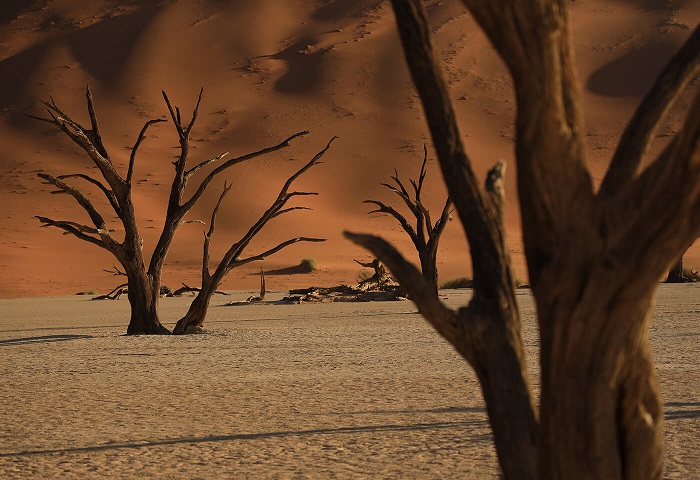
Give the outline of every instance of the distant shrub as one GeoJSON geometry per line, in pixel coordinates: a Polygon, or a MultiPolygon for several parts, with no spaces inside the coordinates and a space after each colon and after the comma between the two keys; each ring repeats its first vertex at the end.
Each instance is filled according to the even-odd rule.
{"type": "Polygon", "coordinates": [[[302,258],[300,265],[310,272],[316,271],[318,267],[317,266],[316,260],[313,258],[304,258],[303,260],[302,258]]]}
{"type": "Polygon", "coordinates": [[[89,291],[83,291],[76,293],[76,295],[81,296],[89,296],[97,294],[95,290],[91,290],[89,291]]]}
{"type": "Polygon", "coordinates": [[[361,270],[357,275],[356,280],[359,284],[360,283],[367,280],[373,276],[374,274],[375,273],[369,270],[361,270]]]}
{"type": "Polygon", "coordinates": [[[452,279],[445,282],[439,287],[442,289],[456,289],[473,288],[473,280],[467,277],[459,277],[461,278],[452,279]]]}

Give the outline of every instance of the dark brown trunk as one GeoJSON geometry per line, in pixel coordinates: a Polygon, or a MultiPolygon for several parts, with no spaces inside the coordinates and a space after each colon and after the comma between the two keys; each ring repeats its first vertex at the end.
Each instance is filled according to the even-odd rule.
{"type": "Polygon", "coordinates": [[[515,318],[498,319],[504,312],[480,312],[480,301],[472,302],[466,310],[460,311],[460,317],[464,323],[464,332],[468,332],[469,340],[454,346],[466,359],[470,355],[476,358],[472,365],[479,379],[494,436],[494,444],[505,479],[535,479],[538,423],[531,394],[529,380],[525,365],[521,334],[518,330],[519,321],[517,307],[505,311],[510,311],[515,318]]]}
{"type": "Polygon", "coordinates": [[[127,331],[127,335],[151,334],[170,334],[170,331],[160,323],[157,310],[160,293],[160,282],[156,280],[144,273],[143,269],[127,269],[128,285],[128,296],[131,307],[131,316],[129,325],[127,331]]]}
{"type": "Polygon", "coordinates": [[[208,284],[201,289],[191,304],[185,316],[178,321],[173,331],[176,335],[184,334],[199,333],[202,331],[202,326],[205,320],[210,301],[218,286],[218,282],[207,282],[208,284]]]}
{"type": "Polygon", "coordinates": [[[436,295],[438,294],[438,276],[436,262],[436,256],[437,252],[419,251],[422,274],[424,278],[436,295]]]}
{"type": "Polygon", "coordinates": [[[661,479],[663,467],[663,426],[662,403],[647,336],[652,292],[634,292],[599,281],[589,281],[589,286],[575,302],[566,301],[564,295],[554,296],[540,293],[538,305],[542,335],[542,384],[538,448],[540,476],[544,479],[661,479]]]}
{"type": "Polygon", "coordinates": [[[670,270],[667,277],[666,282],[669,283],[681,283],[685,281],[685,278],[683,272],[683,258],[681,257],[678,261],[670,270]]]}

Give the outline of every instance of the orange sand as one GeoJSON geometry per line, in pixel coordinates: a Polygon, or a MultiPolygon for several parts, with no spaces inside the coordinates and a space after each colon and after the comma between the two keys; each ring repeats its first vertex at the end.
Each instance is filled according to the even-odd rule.
{"type": "MultiPolygon", "coordinates": [[[[192,164],[227,150],[236,155],[271,145],[295,132],[309,128],[313,133],[280,153],[235,167],[225,177],[236,184],[222,211],[213,254],[221,254],[269,204],[285,178],[336,134],[340,137],[321,165],[302,178],[297,188],[317,191],[320,195],[303,200],[315,210],[295,212],[274,222],[250,247],[250,253],[261,252],[280,241],[299,235],[328,238],[324,244],[298,244],[258,265],[252,264],[232,273],[222,288],[256,288],[258,268],[273,269],[294,266],[303,258],[314,257],[321,269],[312,275],[270,278],[270,288],[353,283],[361,270],[351,259],[369,257],[342,237],[343,229],[381,233],[410,255],[411,244],[391,218],[367,215],[362,199],[396,200],[380,185],[396,167],[404,178],[417,175],[427,131],[419,102],[407,75],[388,3],[379,1],[313,0],[281,2],[155,1],[75,0],[3,2],[0,23],[0,297],[42,296],[109,289],[119,281],[102,271],[115,263],[107,253],[52,229],[40,229],[34,215],[81,221],[86,217],[67,196],[52,196],[35,174],[41,171],[57,174],[94,171],[75,145],[46,125],[23,118],[22,113],[42,114],[35,97],[54,99],[85,122],[84,84],[92,85],[106,147],[122,169],[144,120],[167,115],[159,90],[163,87],[188,116],[200,87],[205,86],[205,96],[193,138],[192,164]]],[[[627,119],[663,64],[700,20],[700,1],[585,0],[572,3],[571,12],[587,118],[591,173],[599,181],[627,119]]],[[[509,242],[519,278],[527,278],[521,244],[513,159],[514,104],[509,75],[459,2],[428,1],[427,6],[454,97],[468,151],[480,176],[500,157],[510,162],[507,180],[509,242]]],[[[135,196],[147,252],[152,248],[161,224],[176,137],[171,124],[153,127],[137,162],[135,196]]],[[[163,282],[173,287],[198,284],[203,225],[183,225],[169,256],[163,282]]],[[[442,280],[470,275],[467,247],[458,220],[445,231],[438,264],[442,280]]],[[[651,150],[655,153],[676,129],[698,86],[696,81],[672,109],[651,150]]],[[[441,207],[445,191],[431,150],[426,196],[435,210],[441,207]]],[[[207,220],[223,177],[188,218],[207,220]]],[[[700,249],[697,245],[686,255],[686,264],[700,267],[700,249]]]]}

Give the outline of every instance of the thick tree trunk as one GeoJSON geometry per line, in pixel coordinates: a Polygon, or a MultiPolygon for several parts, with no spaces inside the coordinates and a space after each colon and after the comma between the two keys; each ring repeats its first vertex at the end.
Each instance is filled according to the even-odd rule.
{"type": "Polygon", "coordinates": [[[438,291],[438,275],[436,261],[436,252],[419,252],[422,275],[437,297],[438,291]]]}
{"type": "Polygon", "coordinates": [[[681,283],[685,281],[685,278],[683,274],[683,258],[681,257],[678,261],[670,270],[667,277],[666,282],[669,283],[681,283]]]}
{"type": "Polygon", "coordinates": [[[537,286],[542,343],[541,358],[542,376],[539,443],[539,473],[543,479],[660,479],[663,471],[663,424],[662,403],[647,334],[650,322],[652,289],[627,285],[616,287],[620,280],[601,280],[606,273],[599,275],[594,273],[580,295],[574,295],[572,291],[547,294],[541,286],[537,286]]]}
{"type": "Polygon", "coordinates": [[[128,296],[131,307],[131,316],[129,325],[127,331],[127,335],[150,334],[170,334],[170,331],[160,323],[157,310],[160,296],[160,281],[149,276],[141,269],[127,268],[128,286],[128,296]]]}

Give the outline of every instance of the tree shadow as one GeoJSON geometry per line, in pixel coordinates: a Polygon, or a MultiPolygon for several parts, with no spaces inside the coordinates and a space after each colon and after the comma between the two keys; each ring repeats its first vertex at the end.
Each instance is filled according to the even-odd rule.
{"type": "Polygon", "coordinates": [[[664,416],[666,420],[674,420],[683,419],[700,418],[700,402],[666,402],[664,405],[664,416]]]}
{"type": "Polygon", "coordinates": [[[48,343],[73,340],[87,338],[95,338],[91,335],[61,334],[51,335],[29,337],[10,339],[0,340],[0,346],[10,346],[43,343],[48,343]]]}
{"type": "MultiPolygon", "coordinates": [[[[473,421],[445,422],[402,424],[391,424],[297,430],[280,431],[223,435],[214,435],[199,437],[186,437],[162,440],[144,441],[138,441],[91,446],[60,449],[30,450],[6,453],[0,453],[0,458],[22,456],[47,455],[93,452],[126,449],[135,449],[182,444],[191,444],[217,442],[257,440],[271,438],[300,437],[319,435],[339,435],[365,433],[396,432],[435,430],[441,430],[469,426],[482,425],[484,421],[473,421]]],[[[492,442],[491,434],[475,434],[468,440],[483,442],[492,442]]]]}

